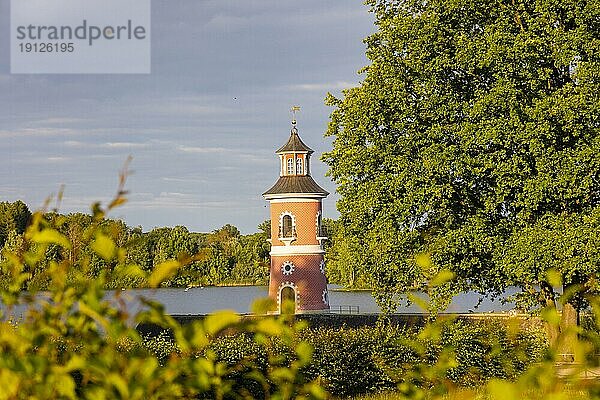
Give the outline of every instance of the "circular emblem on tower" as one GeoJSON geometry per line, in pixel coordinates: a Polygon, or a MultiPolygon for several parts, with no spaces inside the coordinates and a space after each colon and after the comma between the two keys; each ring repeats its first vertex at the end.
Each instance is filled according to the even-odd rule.
{"type": "Polygon", "coordinates": [[[288,261],[287,261],[283,263],[281,269],[283,274],[286,275],[290,275],[294,272],[295,268],[294,264],[292,262],[288,261]]]}

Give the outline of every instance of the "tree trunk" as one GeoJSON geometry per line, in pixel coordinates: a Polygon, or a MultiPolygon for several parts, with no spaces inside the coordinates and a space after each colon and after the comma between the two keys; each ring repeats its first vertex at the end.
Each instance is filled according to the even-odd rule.
{"type": "MultiPolygon", "coordinates": [[[[541,282],[540,286],[543,298],[543,302],[542,305],[547,308],[551,308],[556,309],[556,303],[554,299],[554,291],[551,285],[545,282],[541,282]]],[[[560,326],[551,322],[546,322],[545,324],[546,332],[549,344],[553,348],[557,346],[560,333],[560,326]]]]}
{"type": "MultiPolygon", "coordinates": [[[[558,350],[559,354],[564,354],[567,362],[568,360],[579,361],[574,359],[575,355],[575,348],[577,341],[577,335],[576,328],[578,325],[579,319],[577,310],[571,301],[567,301],[563,306],[562,310],[560,327],[561,337],[561,342],[558,350]]],[[[565,286],[563,292],[567,291],[568,286],[565,286]]]]}

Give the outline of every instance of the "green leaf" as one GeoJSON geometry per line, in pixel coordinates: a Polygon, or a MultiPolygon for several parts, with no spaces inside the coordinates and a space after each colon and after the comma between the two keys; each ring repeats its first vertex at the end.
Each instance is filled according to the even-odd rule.
{"type": "Polygon", "coordinates": [[[302,341],[296,346],[296,353],[301,364],[302,365],[308,365],[311,361],[313,352],[313,348],[312,347],[308,342],[302,341]]]}
{"type": "Polygon", "coordinates": [[[67,238],[67,237],[62,234],[54,229],[46,228],[41,231],[37,232],[32,236],[31,240],[36,243],[45,244],[55,244],[67,249],[71,249],[71,244],[67,238]]]}
{"type": "Polygon", "coordinates": [[[128,264],[124,265],[120,265],[114,268],[113,277],[124,278],[146,278],[146,273],[138,265],[134,264],[128,264]]]}
{"type": "Polygon", "coordinates": [[[92,250],[106,261],[110,261],[115,257],[116,246],[113,240],[109,237],[99,232],[94,240],[91,245],[92,250]]]}
{"type": "Polygon", "coordinates": [[[560,272],[554,269],[549,269],[546,273],[546,277],[547,281],[551,286],[556,288],[562,286],[562,276],[560,272]]]}
{"type": "Polygon", "coordinates": [[[549,306],[550,307],[546,307],[542,310],[540,315],[542,319],[549,323],[551,325],[558,326],[560,323],[561,318],[559,313],[555,307],[549,306]]]}
{"type": "Polygon", "coordinates": [[[256,324],[256,328],[257,332],[263,333],[270,336],[280,335],[283,330],[282,324],[277,321],[273,318],[263,318],[256,324]]]}
{"type": "Polygon", "coordinates": [[[452,280],[456,277],[455,273],[449,270],[444,269],[437,273],[435,277],[429,282],[432,287],[436,287],[448,282],[452,280]]]}
{"type": "Polygon", "coordinates": [[[126,380],[121,376],[115,373],[110,373],[106,378],[106,382],[116,388],[122,398],[129,398],[129,388],[126,380]]]}
{"type": "Polygon", "coordinates": [[[415,256],[415,261],[419,267],[423,270],[427,271],[431,268],[432,264],[431,254],[427,253],[423,253],[415,256]]]}
{"type": "Polygon", "coordinates": [[[161,263],[155,267],[154,271],[153,271],[148,279],[149,286],[154,288],[159,286],[163,282],[173,276],[182,265],[179,261],[175,260],[170,260],[161,263]]]}
{"type": "Polygon", "coordinates": [[[497,379],[491,379],[486,388],[492,400],[519,400],[522,398],[518,395],[518,391],[515,384],[513,383],[497,379]]]}
{"type": "Polygon", "coordinates": [[[70,375],[65,375],[61,374],[56,377],[55,382],[57,392],[61,395],[70,399],[75,399],[77,398],[75,390],[76,388],[75,383],[73,379],[70,375]]]}
{"type": "Polygon", "coordinates": [[[219,332],[226,328],[239,322],[241,317],[233,311],[219,311],[219,312],[211,314],[206,317],[204,321],[204,325],[206,332],[210,335],[214,335],[219,332]]]}

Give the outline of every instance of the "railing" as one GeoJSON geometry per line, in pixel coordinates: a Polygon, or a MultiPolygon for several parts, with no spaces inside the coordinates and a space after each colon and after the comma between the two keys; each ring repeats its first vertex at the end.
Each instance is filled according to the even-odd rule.
{"type": "Polygon", "coordinates": [[[279,238],[294,238],[297,236],[296,232],[296,228],[295,226],[289,227],[283,228],[285,227],[280,226],[279,233],[279,238]]]}
{"type": "Polygon", "coordinates": [[[345,314],[359,314],[360,310],[358,305],[339,305],[335,306],[330,306],[330,312],[332,313],[345,314]]]}

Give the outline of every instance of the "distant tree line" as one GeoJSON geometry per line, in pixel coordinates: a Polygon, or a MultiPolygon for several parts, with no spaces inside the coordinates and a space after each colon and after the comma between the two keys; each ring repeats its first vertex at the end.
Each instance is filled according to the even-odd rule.
{"type": "MultiPolygon", "coordinates": [[[[144,271],[152,271],[157,264],[170,259],[190,259],[186,267],[180,270],[176,276],[164,283],[165,286],[182,287],[196,285],[267,284],[269,275],[269,254],[270,246],[267,240],[270,227],[268,220],[260,225],[261,232],[242,236],[236,227],[228,224],[210,233],[201,233],[191,232],[184,226],[154,228],[148,232],[143,232],[141,227],[130,227],[120,220],[106,219],[101,222],[102,230],[114,240],[116,245],[125,249],[125,256],[128,262],[139,265],[144,271]]],[[[113,265],[98,256],[92,249],[93,242],[92,233],[93,216],[87,214],[75,213],[64,215],[54,212],[48,212],[45,219],[57,223],[62,233],[73,243],[69,250],[62,249],[57,246],[50,246],[45,253],[45,260],[30,272],[31,278],[24,284],[24,288],[46,289],[49,281],[46,269],[67,260],[91,278],[95,278],[101,273],[109,274],[113,265]]],[[[0,202],[0,249],[16,250],[25,245],[22,236],[32,215],[26,204],[21,201],[11,202],[0,202]]],[[[144,282],[133,278],[116,276],[107,280],[107,285],[113,288],[124,287],[144,287],[144,282]]]]}
{"type": "MultiPolygon", "coordinates": [[[[104,232],[115,241],[116,245],[125,249],[127,261],[149,272],[165,260],[193,258],[176,276],[164,283],[165,286],[176,287],[250,284],[268,284],[271,246],[267,240],[270,236],[271,228],[269,219],[260,224],[257,233],[242,235],[235,226],[228,224],[210,233],[191,232],[184,226],[155,228],[145,233],[141,227],[130,227],[121,220],[105,219],[101,223],[104,232]]],[[[26,283],[24,288],[46,289],[49,281],[47,270],[53,261],[58,264],[66,260],[71,262],[91,278],[98,277],[100,273],[110,273],[113,266],[97,255],[91,247],[94,241],[92,236],[93,216],[88,214],[74,213],[65,215],[54,212],[47,212],[46,219],[60,226],[60,231],[73,243],[69,250],[60,249],[57,245],[47,248],[45,260],[31,274],[31,279],[26,283]]],[[[342,241],[337,228],[337,221],[325,217],[323,224],[329,238],[324,243],[328,265],[327,272],[329,282],[352,288],[364,288],[368,286],[365,271],[339,247],[332,246],[334,241],[342,241]]],[[[32,214],[26,204],[20,200],[13,202],[0,202],[0,249],[17,250],[25,245],[22,238],[32,214]]],[[[145,287],[145,282],[129,277],[114,276],[106,281],[110,288],[129,287],[145,287]]],[[[4,261],[3,256],[0,250],[0,261],[4,261]]]]}

